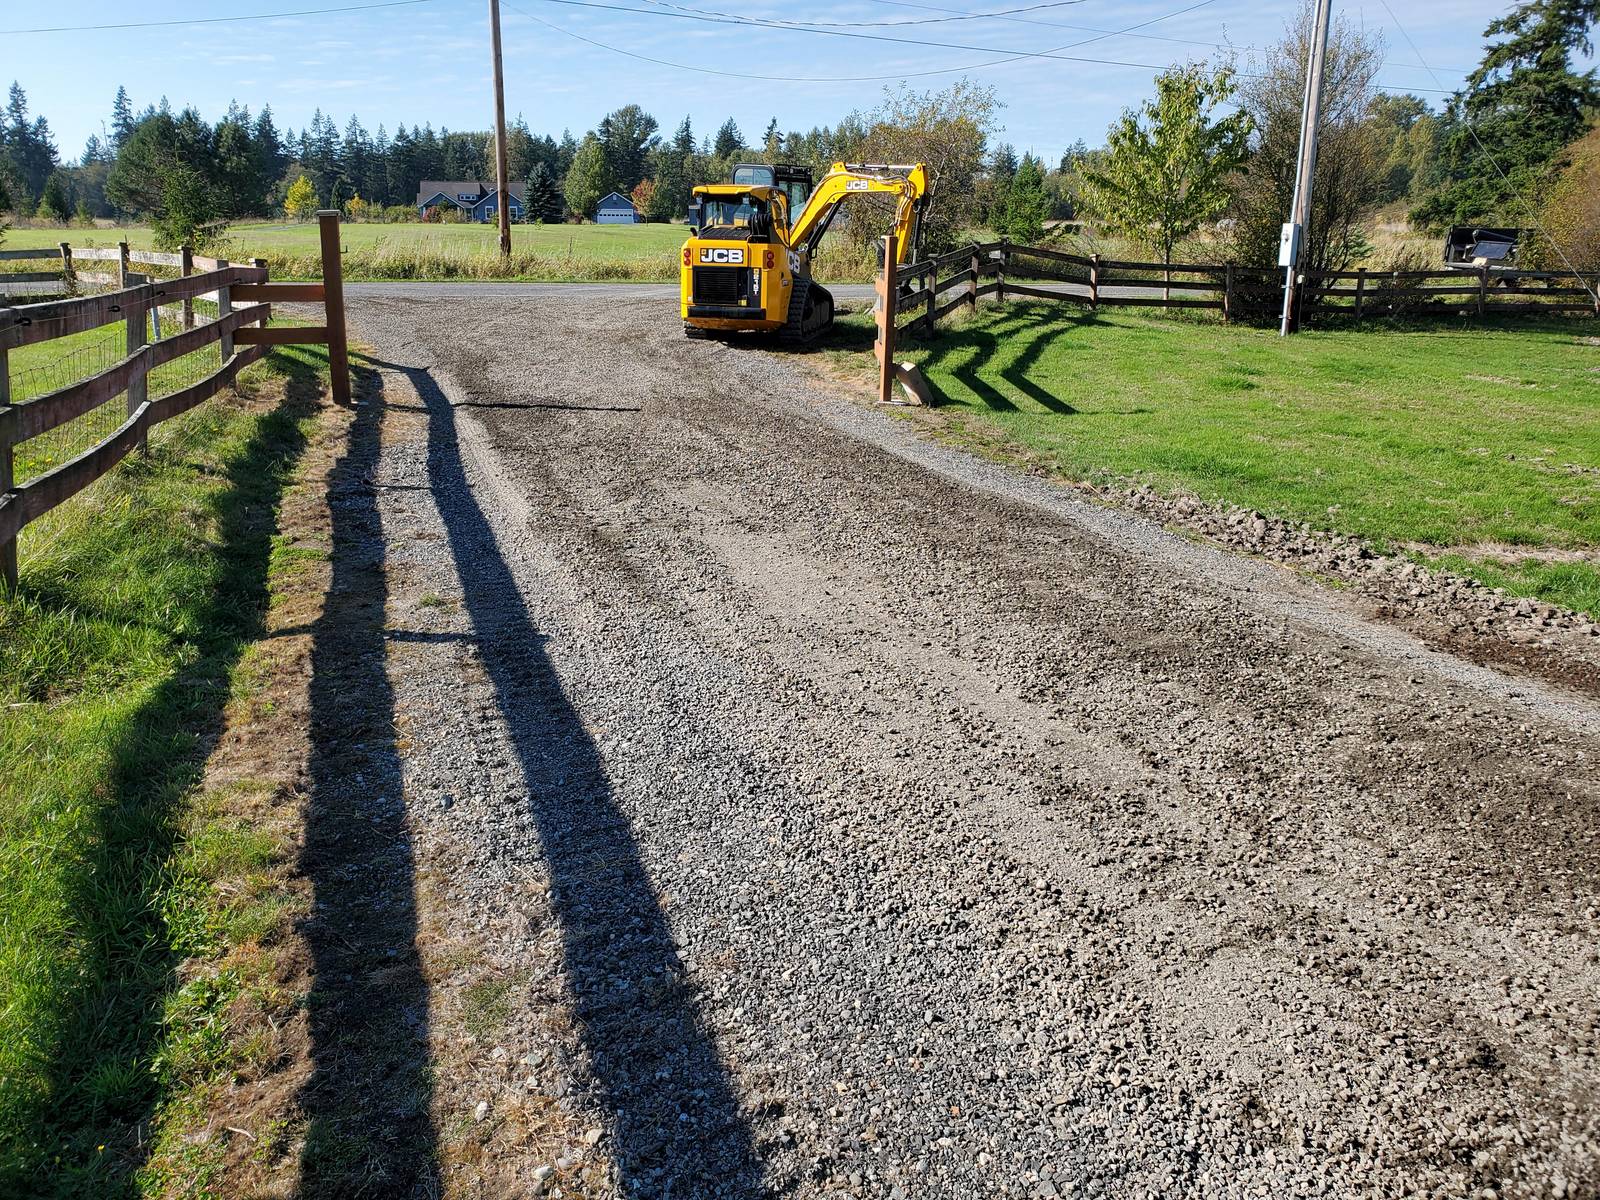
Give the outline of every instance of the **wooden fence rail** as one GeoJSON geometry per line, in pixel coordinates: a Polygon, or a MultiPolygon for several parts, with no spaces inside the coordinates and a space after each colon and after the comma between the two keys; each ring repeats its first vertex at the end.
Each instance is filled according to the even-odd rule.
{"type": "MultiPolygon", "coordinates": [[[[1115,260],[1039,246],[1018,245],[1003,239],[969,246],[912,264],[894,266],[890,256],[878,287],[896,292],[895,312],[901,328],[931,335],[940,319],[989,295],[1002,299],[1013,296],[1104,305],[1221,311],[1224,321],[1236,318],[1245,299],[1264,292],[1281,293],[1282,274],[1278,269],[1225,263],[1206,264],[1115,260]]],[[[1475,272],[1441,270],[1386,272],[1363,269],[1312,276],[1305,291],[1308,313],[1319,316],[1352,316],[1357,322],[1372,316],[1427,312],[1476,316],[1583,313],[1600,316],[1600,275],[1526,271],[1503,277],[1485,268],[1475,272]]]]}
{"type": "MultiPolygon", "coordinates": [[[[191,409],[234,382],[239,372],[280,344],[327,344],[334,401],[349,404],[350,391],[339,245],[339,213],[319,212],[323,270],[322,283],[274,284],[263,264],[239,266],[182,252],[136,259],[123,247],[80,257],[115,255],[122,280],[129,278],[129,262],[180,267],[180,277],[139,283],[103,295],[0,308],[0,585],[14,591],[18,582],[17,536],[25,526],[90,485],[130,453],[144,447],[151,427],[191,409]],[[10,351],[121,322],[126,326],[126,357],[104,371],[23,403],[12,404],[9,365],[10,351]],[[66,462],[20,485],[14,477],[15,446],[93,411],[119,395],[126,395],[126,419],[106,438],[66,462]],[[148,375],[155,368],[216,343],[220,349],[220,368],[201,380],[152,401],[148,395],[148,375]],[[273,302],[322,301],[326,316],[324,326],[267,328],[273,302]],[[171,337],[147,341],[149,318],[174,300],[184,303],[182,329],[171,337]],[[195,326],[191,302],[198,296],[215,296],[218,319],[195,326]],[[235,310],[233,300],[251,302],[235,310]]],[[[0,251],[16,262],[36,251],[0,251]]]]}

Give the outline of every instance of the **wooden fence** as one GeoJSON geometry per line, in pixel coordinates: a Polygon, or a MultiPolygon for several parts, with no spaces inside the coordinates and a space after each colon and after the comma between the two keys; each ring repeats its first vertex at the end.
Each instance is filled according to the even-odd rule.
{"type": "MultiPolygon", "coordinates": [[[[1001,240],[970,246],[912,264],[895,266],[890,252],[878,288],[892,290],[902,327],[930,334],[940,318],[961,307],[974,308],[982,297],[1020,296],[1101,305],[1215,310],[1226,320],[1270,306],[1282,295],[1282,269],[1245,267],[1234,264],[1161,263],[1105,259],[1001,240]]],[[[1488,270],[1384,272],[1365,269],[1316,275],[1309,279],[1302,317],[1348,316],[1357,321],[1376,316],[1437,314],[1482,317],[1516,314],[1600,314],[1596,291],[1600,276],[1528,271],[1505,277],[1488,270]]]]}
{"type": "MultiPolygon", "coordinates": [[[[334,401],[349,404],[350,391],[339,245],[339,213],[319,212],[323,274],[321,283],[271,283],[264,265],[239,266],[182,253],[156,259],[156,265],[176,266],[185,273],[175,278],[137,282],[105,294],[0,309],[0,583],[10,590],[17,586],[17,536],[24,527],[94,482],[130,453],[145,447],[150,427],[189,410],[233,383],[240,371],[265,355],[274,344],[327,344],[334,401]],[[126,356],[109,369],[21,404],[11,403],[9,354],[14,350],[114,324],[126,325],[126,356]],[[14,478],[15,446],[92,412],[120,395],[126,395],[126,419],[106,438],[66,462],[20,485],[14,478]],[[219,346],[220,368],[195,383],[153,400],[147,395],[150,371],[215,343],[219,346]],[[321,301],[327,317],[323,326],[268,328],[272,302],[321,301]],[[162,303],[182,303],[181,331],[150,341],[152,320],[162,303]],[[217,319],[195,325],[192,302],[199,297],[215,297],[217,319]]],[[[128,282],[130,254],[121,246],[117,282],[128,282]]],[[[64,271],[75,265],[64,259],[64,271]]]]}

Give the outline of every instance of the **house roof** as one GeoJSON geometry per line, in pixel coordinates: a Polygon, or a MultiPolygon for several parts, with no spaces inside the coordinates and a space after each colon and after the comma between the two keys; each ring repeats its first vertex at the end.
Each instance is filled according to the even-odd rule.
{"type": "Polygon", "coordinates": [[[630,198],[618,192],[613,191],[601,199],[598,203],[597,208],[616,207],[621,207],[625,206],[630,209],[636,209],[630,198]]]}
{"type": "MultiPolygon", "coordinates": [[[[441,194],[450,202],[460,204],[466,203],[457,200],[458,195],[469,194],[473,197],[472,205],[479,203],[484,199],[495,194],[496,190],[492,185],[480,180],[454,181],[443,181],[425,180],[420,183],[416,202],[420,205],[428,203],[441,194]]],[[[525,185],[521,183],[512,183],[507,186],[512,199],[520,203],[524,201],[525,185]]]]}

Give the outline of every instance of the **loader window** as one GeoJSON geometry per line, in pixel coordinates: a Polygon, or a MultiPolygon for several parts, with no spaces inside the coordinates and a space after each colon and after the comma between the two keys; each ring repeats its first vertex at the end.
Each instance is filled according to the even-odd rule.
{"type": "Polygon", "coordinates": [[[699,236],[713,239],[719,237],[725,238],[764,239],[771,235],[771,222],[766,202],[748,194],[733,196],[708,196],[704,197],[699,236]]]}

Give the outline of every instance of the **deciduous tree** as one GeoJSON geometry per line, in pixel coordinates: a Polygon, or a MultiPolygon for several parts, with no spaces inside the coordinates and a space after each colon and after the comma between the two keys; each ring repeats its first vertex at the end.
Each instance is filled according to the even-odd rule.
{"type": "Polygon", "coordinates": [[[1139,110],[1128,110],[1109,130],[1103,164],[1084,173],[1081,203],[1103,229],[1155,248],[1170,269],[1174,246],[1224,210],[1229,200],[1228,179],[1246,160],[1252,117],[1241,111],[1218,117],[1216,111],[1234,96],[1233,73],[1226,68],[1211,73],[1202,63],[1171,68],[1156,78],[1156,96],[1139,110]]]}

